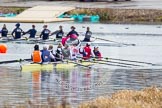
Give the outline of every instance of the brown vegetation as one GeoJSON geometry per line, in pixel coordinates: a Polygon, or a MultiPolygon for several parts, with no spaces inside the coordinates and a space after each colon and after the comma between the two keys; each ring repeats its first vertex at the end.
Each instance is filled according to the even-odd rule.
{"type": "Polygon", "coordinates": [[[0,7],[0,13],[5,13],[3,14],[12,13],[19,14],[20,13],[26,9],[28,8],[18,7],[0,7]]]}
{"type": "Polygon", "coordinates": [[[153,88],[148,88],[141,91],[130,90],[126,90],[118,91],[117,93],[111,94],[113,95],[109,98],[110,97],[100,97],[92,101],[85,103],[82,104],[78,107],[81,108],[162,108],[162,89],[157,89],[159,88],[151,87],[153,88]]]}
{"type": "Polygon", "coordinates": [[[152,22],[152,23],[157,22],[162,22],[162,10],[148,9],[111,9],[107,8],[103,9],[102,8],[98,9],[93,9],[89,8],[91,9],[77,9],[69,12],[69,14],[83,14],[92,15],[96,15],[96,14],[100,16],[100,20],[103,21],[115,23],[134,23],[149,22],[149,23],[152,22]]]}
{"type": "MultiPolygon", "coordinates": [[[[123,9],[101,8],[80,8],[67,12],[69,14],[80,14],[95,15],[99,15],[100,17],[100,21],[106,22],[117,23],[141,23],[145,22],[152,23],[162,23],[162,10],[148,9],[123,9]]],[[[26,9],[28,8],[14,7],[0,7],[0,12],[5,13],[13,12],[14,13],[20,13],[26,9]]]]}

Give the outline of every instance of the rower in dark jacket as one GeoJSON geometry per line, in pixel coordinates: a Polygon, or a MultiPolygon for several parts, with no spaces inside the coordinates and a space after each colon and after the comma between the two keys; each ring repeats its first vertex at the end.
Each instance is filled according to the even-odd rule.
{"type": "Polygon", "coordinates": [[[90,37],[91,39],[92,32],[91,32],[89,27],[87,27],[87,29],[84,40],[82,41],[89,42],[90,42],[90,37]]]}
{"type": "Polygon", "coordinates": [[[71,41],[72,41],[76,40],[79,35],[75,30],[75,27],[73,26],[71,26],[71,31],[66,35],[69,36],[71,41]]]}
{"type": "Polygon", "coordinates": [[[43,28],[44,28],[41,33],[40,35],[40,39],[41,37],[44,41],[45,40],[49,39],[49,35],[51,31],[48,29],[47,30],[47,25],[44,25],[43,28]]]}
{"type": "Polygon", "coordinates": [[[12,31],[11,35],[15,38],[13,39],[20,39],[22,34],[25,32],[20,28],[20,24],[18,23],[15,25],[17,27],[12,31]],[[15,35],[14,36],[14,34],[15,34],[15,35]]]}
{"type": "Polygon", "coordinates": [[[63,35],[64,37],[64,33],[62,27],[63,26],[59,26],[59,30],[56,31],[50,34],[52,35],[56,34],[56,39],[62,39],[63,35]]]}
{"type": "Polygon", "coordinates": [[[101,53],[98,48],[100,47],[95,46],[93,52],[95,57],[101,59],[102,58],[101,53]]]}
{"type": "Polygon", "coordinates": [[[30,34],[29,38],[35,38],[35,36],[37,32],[36,28],[35,30],[35,25],[32,25],[32,29],[29,29],[26,33],[25,31],[24,36],[26,34],[30,34]]]}
{"type": "Polygon", "coordinates": [[[4,24],[1,31],[0,30],[1,36],[2,37],[7,37],[8,31],[8,29],[7,29],[5,24],[4,24]]]}

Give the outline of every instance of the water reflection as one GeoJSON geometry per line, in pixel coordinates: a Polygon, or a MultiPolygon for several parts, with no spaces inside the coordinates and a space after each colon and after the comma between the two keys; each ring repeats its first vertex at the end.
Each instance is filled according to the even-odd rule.
{"type": "MultiPolygon", "coordinates": [[[[103,71],[103,72],[98,69],[96,70],[79,68],[75,68],[71,70],[54,70],[53,72],[49,72],[43,71],[41,73],[41,90],[40,90],[42,95],[41,95],[43,99],[47,99],[50,97],[55,97],[60,104],[65,98],[67,102],[67,103],[71,104],[76,105],[81,102],[87,100],[94,98],[99,95],[103,93],[98,91],[102,90],[104,88],[99,88],[106,85],[106,83],[105,83],[108,78],[109,77],[102,77],[105,76],[106,72],[103,71]],[[96,92],[97,91],[99,92],[96,92]]],[[[109,73],[108,71],[107,73],[109,73]]]]}
{"type": "Polygon", "coordinates": [[[130,89],[137,90],[144,89],[142,88],[149,87],[154,86],[154,85],[158,87],[162,87],[162,83],[161,85],[162,79],[162,70],[160,69],[135,69],[125,70],[118,69],[114,71],[111,77],[111,79],[109,83],[112,87],[113,91],[114,92],[118,90],[130,89]]]}
{"type": "Polygon", "coordinates": [[[52,71],[40,71],[26,72],[22,73],[22,77],[26,77],[26,75],[30,77],[27,79],[31,79],[32,80],[28,82],[31,94],[30,92],[30,99],[32,103],[49,103],[50,99],[53,98],[59,103],[61,104],[62,102],[65,103],[65,99],[66,99],[66,103],[73,104],[71,105],[76,105],[83,101],[85,101],[96,97],[97,96],[101,95],[104,88],[106,89],[106,81],[111,77],[107,77],[106,73],[107,74],[112,72],[105,72],[100,69],[95,70],[82,68],[75,68],[71,70],[58,70],[56,69],[52,71]]]}
{"type": "Polygon", "coordinates": [[[135,70],[127,69],[122,69],[110,70],[107,68],[96,68],[90,69],[78,67],[70,70],[59,69],[55,69],[51,71],[41,70],[43,71],[21,72],[13,68],[9,68],[1,67],[0,78],[1,85],[0,86],[0,101],[1,105],[7,104],[11,105],[22,104],[22,103],[32,105],[37,105],[35,104],[44,105],[58,105],[56,104],[63,105],[69,105],[76,106],[80,103],[84,102],[102,95],[110,94],[118,90],[125,89],[139,89],[150,86],[155,85],[161,87],[162,78],[162,74],[160,69],[153,69],[155,70],[147,69],[133,69],[135,70]]]}

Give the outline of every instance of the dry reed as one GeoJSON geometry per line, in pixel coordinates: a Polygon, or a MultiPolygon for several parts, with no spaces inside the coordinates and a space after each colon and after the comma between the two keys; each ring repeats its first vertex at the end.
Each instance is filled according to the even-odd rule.
{"type": "Polygon", "coordinates": [[[162,108],[162,89],[159,89],[155,87],[150,87],[152,88],[147,88],[140,91],[130,90],[122,90],[115,93],[110,97],[100,97],[92,101],[86,103],[82,103],[79,107],[80,108],[162,108]]]}

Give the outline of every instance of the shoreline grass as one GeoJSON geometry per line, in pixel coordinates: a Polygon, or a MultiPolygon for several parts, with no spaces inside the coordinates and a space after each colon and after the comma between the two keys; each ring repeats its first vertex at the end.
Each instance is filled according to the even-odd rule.
{"type": "MultiPolygon", "coordinates": [[[[130,23],[134,24],[134,23],[138,24],[142,23],[153,24],[162,24],[162,10],[152,9],[123,9],[101,8],[78,8],[71,11],[67,12],[67,14],[80,14],[95,15],[99,15],[101,24],[102,23],[119,23],[117,24],[124,23],[130,23]]],[[[0,10],[0,12],[3,13],[11,13],[9,12],[15,13],[17,14],[22,12],[26,9],[29,9],[25,7],[2,7],[1,5],[0,10]]]]}
{"type": "Polygon", "coordinates": [[[67,13],[70,14],[81,14],[94,15],[98,15],[100,16],[100,20],[101,22],[112,23],[162,23],[162,10],[150,9],[120,9],[104,8],[90,8],[84,9],[86,8],[82,8],[80,9],[76,9],[69,12],[67,13]]]}

